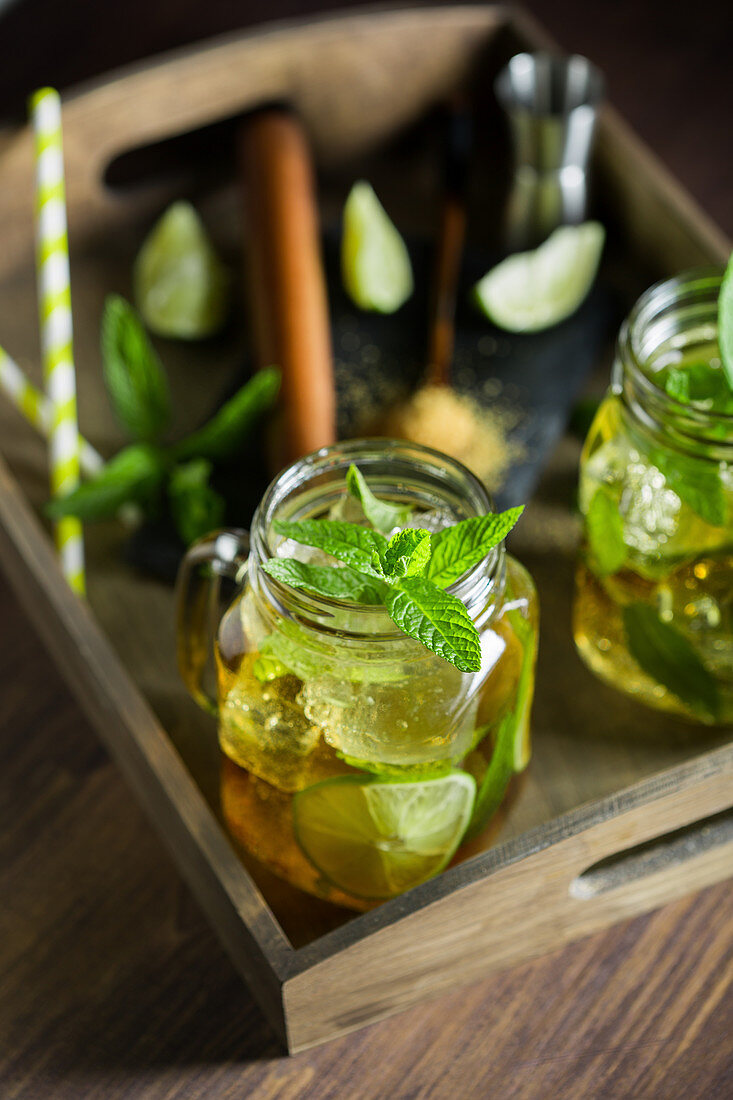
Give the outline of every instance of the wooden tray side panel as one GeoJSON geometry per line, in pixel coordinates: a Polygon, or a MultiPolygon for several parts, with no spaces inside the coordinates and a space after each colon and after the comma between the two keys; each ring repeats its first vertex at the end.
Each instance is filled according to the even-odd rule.
{"type": "MultiPolygon", "coordinates": [[[[454,87],[479,59],[496,28],[502,24],[507,14],[500,7],[460,5],[344,16],[255,32],[174,54],[170,58],[122,72],[89,89],[82,89],[64,101],[64,148],[70,224],[82,222],[89,231],[103,231],[106,217],[121,217],[124,203],[103,184],[104,169],[120,153],[194,130],[277,100],[291,103],[302,115],[319,160],[327,162],[349,158],[388,138],[454,87]],[[410,80],[402,79],[409,68],[410,80]]],[[[32,135],[27,127],[8,143],[2,162],[6,232],[0,269],[10,269],[28,249],[28,189],[31,181],[32,135]]],[[[160,187],[138,188],[136,205],[160,203],[160,187]]]]}
{"type": "Polygon", "coordinates": [[[52,546],[10,478],[0,458],[0,558],[4,570],[45,645],[141,803],[235,963],[251,987],[274,1028],[284,1036],[279,974],[286,973],[293,952],[268,908],[244,870],[149,707],[127,675],[83,603],[71,591],[59,570],[52,546]]]}
{"type": "Polygon", "coordinates": [[[685,860],[683,869],[674,861],[644,877],[630,876],[627,882],[589,897],[574,896],[573,887],[582,873],[602,859],[733,807],[733,749],[726,748],[689,766],[685,783],[671,773],[659,784],[667,791],[652,802],[647,795],[650,784],[639,785],[636,807],[616,814],[612,800],[594,815],[598,821],[562,839],[548,836],[541,849],[511,862],[461,888],[450,891],[420,911],[407,914],[337,954],[332,954],[285,982],[284,997],[290,1050],[301,1050],[380,1019],[424,999],[557,948],[619,920],[653,909],[671,900],[724,879],[733,871],[733,838],[727,829],[725,842],[701,849],[685,860]]]}

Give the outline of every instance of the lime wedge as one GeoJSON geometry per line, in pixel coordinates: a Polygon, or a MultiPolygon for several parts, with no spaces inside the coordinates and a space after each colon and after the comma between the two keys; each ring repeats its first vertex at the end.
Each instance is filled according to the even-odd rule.
{"type": "Polygon", "coordinates": [[[363,310],[390,313],[395,311],[412,295],[413,279],[410,258],[403,240],[382,206],[370,184],[361,180],[352,187],[344,208],[341,253],[342,276],[345,289],[355,304],[363,310]]]}
{"type": "Polygon", "coordinates": [[[148,327],[158,335],[186,339],[197,339],[211,335],[219,329],[225,320],[228,307],[229,278],[226,271],[215,252],[197,212],[189,203],[181,201],[171,205],[155,225],[141,247],[134,268],[134,288],[137,305],[148,327]]]}
{"type": "Polygon", "coordinates": [[[446,776],[422,781],[392,782],[365,776],[351,776],[329,779],[302,790],[295,796],[293,806],[295,833],[302,850],[315,867],[332,883],[353,896],[376,900],[395,896],[433,876],[444,868],[455,853],[470,819],[475,797],[476,781],[465,772],[455,771],[446,776]]]}
{"type": "Polygon", "coordinates": [[[509,256],[486,274],[475,286],[476,300],[487,317],[497,326],[510,332],[535,332],[553,326],[572,314],[585,298],[595,278],[606,234],[600,223],[591,221],[578,226],[565,226],[554,231],[546,241],[535,250],[509,256]]]}

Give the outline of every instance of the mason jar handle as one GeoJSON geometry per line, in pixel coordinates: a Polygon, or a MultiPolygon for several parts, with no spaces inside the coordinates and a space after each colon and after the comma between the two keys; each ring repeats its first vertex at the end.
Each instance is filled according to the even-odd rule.
{"type": "Polygon", "coordinates": [[[222,617],[231,603],[235,588],[241,584],[249,553],[249,533],[242,529],[228,529],[214,532],[196,541],[188,550],[179,569],[176,590],[177,614],[177,652],[179,668],[186,687],[193,698],[203,709],[215,716],[218,712],[214,644],[222,617]]]}

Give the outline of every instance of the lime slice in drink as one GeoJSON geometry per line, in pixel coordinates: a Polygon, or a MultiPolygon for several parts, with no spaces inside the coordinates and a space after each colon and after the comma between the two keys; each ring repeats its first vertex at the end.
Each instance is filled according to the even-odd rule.
{"type": "Polygon", "coordinates": [[[189,203],[180,201],[171,205],[158,221],[144,242],[136,260],[134,270],[134,288],[137,305],[148,327],[158,335],[184,339],[198,339],[211,335],[219,329],[225,320],[228,307],[229,278],[226,271],[215,252],[197,212],[189,203]]]}
{"type": "Polygon", "coordinates": [[[595,278],[606,233],[600,223],[591,221],[578,226],[565,226],[554,231],[546,241],[535,250],[511,255],[487,273],[475,286],[475,297],[481,309],[495,325],[510,332],[535,332],[553,326],[572,314],[585,298],[595,278]]]}
{"type": "Polygon", "coordinates": [[[408,251],[400,235],[385,211],[370,184],[361,180],[352,187],[344,208],[341,253],[342,276],[345,289],[356,305],[364,310],[388,313],[396,311],[411,295],[413,288],[412,270],[408,251]]]}
{"type": "Polygon", "coordinates": [[[435,875],[447,865],[461,841],[472,812],[476,787],[473,777],[464,772],[455,771],[440,778],[402,782],[385,781],[375,777],[351,776],[329,779],[302,790],[295,797],[293,805],[295,833],[300,846],[316,868],[332,883],[353,896],[376,900],[395,896],[435,875]]]}

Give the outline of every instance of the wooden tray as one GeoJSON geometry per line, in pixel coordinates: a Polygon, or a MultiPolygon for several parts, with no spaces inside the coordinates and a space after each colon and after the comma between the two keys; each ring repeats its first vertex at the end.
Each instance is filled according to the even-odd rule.
{"type": "MultiPolygon", "coordinates": [[[[715,881],[733,872],[733,751],[729,730],[707,731],[643,709],[593,680],[574,654],[569,620],[577,529],[570,510],[579,447],[568,439],[559,448],[512,546],[539,583],[543,621],[534,727],[535,759],[491,846],[424,885],[361,916],[304,896],[238,856],[220,820],[219,761],[213,725],[186,696],[175,669],[172,590],[122,564],[116,525],[88,528],[89,604],[77,600],[65,586],[38,513],[47,491],[44,447],[6,401],[0,402],[0,549],[3,565],[39,631],[155,824],[222,940],[290,1051],[300,1050],[432,996],[715,881]]],[[[335,209],[355,176],[363,174],[402,199],[402,224],[410,228],[420,208],[432,216],[435,173],[424,143],[424,119],[436,101],[469,73],[486,135],[497,131],[490,84],[498,68],[517,49],[548,44],[541,31],[522,13],[493,6],[449,6],[341,16],[229,38],[118,75],[66,98],[65,136],[81,424],[89,439],[107,455],[122,443],[103,392],[98,361],[98,319],[106,292],[129,292],[131,261],[151,220],[174,195],[195,197],[224,252],[237,264],[237,202],[226,157],[217,176],[214,152],[228,149],[228,120],[265,99],[288,98],[303,113],[318,152],[324,209],[335,209]],[[148,147],[204,127],[203,134],[148,147]]],[[[605,275],[626,305],[653,279],[701,263],[725,259],[729,245],[609,108],[602,114],[596,158],[597,208],[610,233],[605,275]]],[[[32,237],[32,162],[30,134],[26,130],[1,137],[0,170],[3,206],[0,264],[0,341],[39,380],[32,237]]],[[[178,404],[178,431],[190,428],[230,383],[247,335],[236,328],[222,342],[183,349],[166,344],[163,349],[178,404]]],[[[478,166],[472,232],[490,238],[498,207],[497,147],[486,147],[478,166]]]]}

